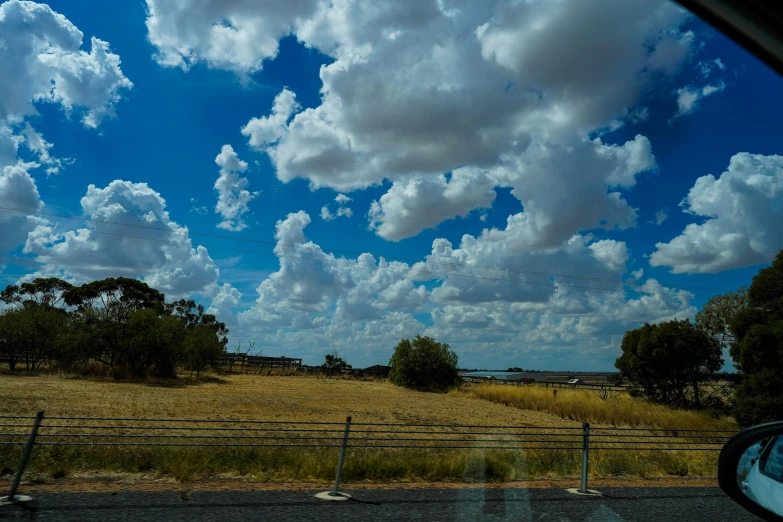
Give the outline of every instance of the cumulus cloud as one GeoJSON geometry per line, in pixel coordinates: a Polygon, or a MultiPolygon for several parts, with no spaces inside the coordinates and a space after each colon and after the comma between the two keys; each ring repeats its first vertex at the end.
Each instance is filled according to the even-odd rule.
{"type": "Polygon", "coordinates": [[[286,125],[292,114],[299,109],[299,105],[296,101],[296,95],[291,91],[286,88],[276,96],[274,100],[271,115],[259,118],[254,117],[241,129],[241,133],[249,139],[250,146],[258,150],[266,150],[267,147],[276,143],[279,139],[286,131],[286,125]]]}
{"type": "Polygon", "coordinates": [[[416,235],[424,229],[434,227],[445,220],[459,216],[464,217],[473,209],[490,207],[496,195],[493,189],[493,180],[483,171],[467,168],[462,168],[454,171],[448,179],[445,175],[431,176],[415,176],[394,182],[389,190],[377,201],[373,201],[369,212],[370,228],[375,230],[383,238],[396,241],[416,235]]]}
{"type": "Polygon", "coordinates": [[[599,138],[578,142],[566,147],[556,147],[538,142],[508,165],[492,171],[497,183],[513,187],[512,194],[523,203],[524,212],[514,216],[515,229],[525,236],[529,247],[546,248],[560,245],[580,230],[599,228],[626,228],[635,225],[637,213],[616,189],[635,185],[637,174],[656,168],[656,164],[649,139],[639,135],[622,145],[606,145],[599,138]]]}
{"type": "MultiPolygon", "coordinates": [[[[0,207],[36,212],[41,210],[43,206],[36,183],[26,169],[38,166],[34,164],[30,164],[18,163],[18,164],[0,167],[0,207]]],[[[23,244],[30,228],[14,222],[28,223],[34,226],[40,219],[34,216],[26,216],[22,213],[0,210],[0,217],[3,231],[0,235],[0,269],[1,271],[7,258],[8,253],[23,244]]]]}
{"type": "MultiPolygon", "coordinates": [[[[457,246],[440,237],[425,260],[412,266],[363,255],[353,260],[335,257],[304,237],[310,216],[300,211],[277,223],[277,252],[281,268],[258,284],[256,302],[239,316],[238,329],[271,346],[321,355],[330,347],[387,354],[399,337],[425,332],[458,344],[467,353],[524,353],[532,357],[554,346],[579,346],[586,357],[613,357],[625,327],[635,322],[692,313],[687,294],[643,292],[629,299],[620,282],[630,258],[624,242],[595,238],[589,230],[634,227],[638,216],[621,192],[635,185],[640,173],[657,168],[650,141],[640,135],[624,143],[611,143],[605,136],[629,123],[638,124],[651,116],[645,93],[676,75],[698,44],[694,33],[682,29],[689,15],[671,1],[631,2],[471,2],[467,1],[289,2],[283,9],[262,3],[203,0],[171,4],[149,0],[148,31],[161,65],[188,68],[200,62],[246,75],[276,55],[279,38],[289,34],[333,60],[321,68],[320,105],[301,109],[289,88],[279,92],[268,115],[253,117],[241,130],[251,147],[268,155],[281,182],[304,178],[312,188],[327,187],[345,193],[388,182],[390,189],[371,204],[370,226],[383,238],[400,241],[446,220],[492,207],[496,187],[509,187],[525,209],[509,217],[505,228],[488,228],[477,236],[464,236],[457,246]],[[434,325],[426,328],[412,313],[430,312],[434,325]],[[585,274],[582,280],[553,274],[585,274]]],[[[337,200],[320,209],[323,220],[335,219],[342,205],[337,200]]]]}
{"type": "Polygon", "coordinates": [[[220,167],[220,175],[215,183],[214,188],[218,195],[218,199],[215,210],[224,219],[216,227],[232,231],[241,231],[247,227],[242,216],[249,211],[248,203],[260,193],[247,190],[250,181],[246,178],[239,175],[247,169],[247,163],[241,160],[230,145],[223,145],[221,152],[215,159],[215,163],[220,167]]]}
{"type": "Polygon", "coordinates": [[[680,117],[694,112],[700,104],[701,100],[711,95],[722,91],[726,87],[722,81],[716,84],[709,84],[703,87],[686,86],[677,90],[677,100],[678,110],[674,118],[680,117]]]}
{"type": "Polygon", "coordinates": [[[300,327],[315,328],[320,324],[313,315],[330,311],[345,320],[380,318],[388,308],[405,311],[417,309],[426,302],[428,293],[424,287],[406,280],[408,264],[377,259],[370,254],[363,254],[356,259],[336,258],[305,238],[304,229],[312,220],[306,212],[288,214],[286,219],[277,222],[275,252],[279,259],[280,269],[273,273],[258,286],[256,304],[249,310],[239,314],[241,321],[280,327],[291,327],[295,322],[300,327]]]}
{"type": "Polygon", "coordinates": [[[277,56],[279,39],[290,34],[299,19],[312,15],[317,4],[316,0],[291,0],[275,4],[245,0],[227,3],[219,0],[195,2],[171,2],[164,0],[147,0],[148,17],[146,21],[149,41],[158,49],[155,58],[162,66],[179,67],[186,70],[201,60],[211,67],[228,69],[244,73],[260,70],[263,60],[277,56]]]}
{"type": "Polygon", "coordinates": [[[322,69],[322,105],[298,113],[287,127],[286,132],[269,152],[281,181],[303,176],[315,186],[358,188],[412,174],[443,174],[464,165],[480,167],[500,164],[503,156],[524,150],[533,135],[548,141],[602,127],[625,112],[638,98],[646,71],[666,69],[670,63],[660,58],[652,64],[653,51],[668,42],[687,51],[690,44],[669,30],[683,20],[683,12],[669,3],[607,3],[603,7],[578,3],[537,3],[461,6],[450,17],[432,4],[412,6],[410,16],[401,18],[401,8],[384,7],[372,15],[353,4],[336,3],[297,33],[300,38],[337,59],[322,69]],[[329,28],[338,22],[362,25],[362,30],[348,33],[329,28]],[[390,37],[400,31],[405,37],[390,37]]]}
{"type": "Polygon", "coordinates": [[[54,222],[43,221],[28,234],[24,249],[24,253],[37,255],[37,261],[43,264],[42,272],[64,272],[75,278],[83,280],[115,276],[138,277],[172,297],[205,292],[216,284],[220,272],[204,246],[193,246],[187,229],[171,220],[163,197],[146,184],[115,180],[103,189],[89,184],[86,195],[80,199],[84,216],[98,221],[89,222],[90,226],[73,230],[54,222]],[[150,228],[142,230],[114,225],[107,222],[113,222],[150,228]]]}
{"type": "MultiPolygon", "coordinates": [[[[292,32],[302,43],[331,57],[333,62],[321,68],[321,104],[299,111],[294,93],[286,88],[277,96],[270,115],[251,119],[242,131],[254,148],[268,152],[280,181],[304,178],[313,186],[348,191],[392,181],[387,210],[379,199],[375,214],[378,233],[403,238],[405,226],[395,211],[403,207],[412,215],[426,215],[428,209],[412,208],[431,200],[427,197],[400,198],[402,186],[431,176],[422,186],[432,189],[445,183],[438,177],[461,168],[488,171],[517,164],[531,143],[554,150],[566,149],[587,134],[644,120],[647,113],[639,101],[652,79],[674,75],[695,47],[695,35],[680,28],[687,19],[686,12],[669,1],[635,2],[601,1],[587,5],[582,2],[471,2],[460,0],[449,3],[380,1],[371,8],[355,2],[288,2],[285,9],[261,3],[202,1],[197,9],[187,1],[175,5],[149,0],[148,31],[162,64],[187,68],[198,61],[244,74],[257,70],[264,60],[276,56],[278,39],[292,32]]],[[[470,211],[465,202],[442,196],[446,210],[436,210],[425,227],[470,211]]],[[[476,177],[477,208],[488,203],[484,179],[476,177]]],[[[598,220],[616,221],[619,203],[603,202],[597,205],[610,212],[598,220]]]]}
{"type": "Polygon", "coordinates": [[[330,209],[329,205],[325,205],[321,208],[320,215],[321,218],[326,221],[330,221],[338,217],[344,216],[345,217],[353,217],[353,212],[351,208],[347,206],[353,199],[343,194],[339,194],[335,197],[333,206],[334,210],[330,209]]]}
{"type": "Polygon", "coordinates": [[[211,303],[206,312],[216,316],[218,320],[223,322],[230,326],[236,323],[236,315],[232,313],[232,309],[237,308],[241,301],[242,294],[239,290],[235,288],[229,282],[219,286],[211,300],[211,303]]]}
{"type": "Polygon", "coordinates": [[[62,15],[54,12],[48,5],[10,0],[0,5],[0,32],[3,44],[0,48],[0,75],[4,80],[0,84],[0,121],[14,122],[28,115],[37,113],[33,102],[50,102],[59,104],[70,114],[80,109],[82,122],[89,127],[97,127],[103,118],[112,115],[123,90],[131,88],[132,84],[121,71],[119,56],[111,52],[109,44],[93,36],[89,53],[82,49],[83,33],[62,15]]]}
{"type": "Polygon", "coordinates": [[[29,123],[26,123],[23,131],[24,143],[28,149],[37,155],[37,160],[46,167],[45,172],[49,176],[58,174],[63,165],[71,164],[74,161],[66,157],[65,159],[52,156],[48,151],[53,145],[45,140],[42,135],[35,130],[29,123]]]}
{"type": "MultiPolygon", "coordinates": [[[[38,113],[34,104],[44,102],[60,105],[68,116],[79,116],[86,127],[97,127],[104,118],[112,115],[123,91],[131,88],[132,84],[121,71],[119,56],[111,52],[108,43],[92,37],[90,53],[82,49],[83,33],[62,15],[54,12],[48,5],[11,0],[0,4],[0,115],[0,167],[3,181],[0,196],[0,200],[7,200],[13,208],[30,204],[31,211],[42,207],[34,182],[29,177],[28,170],[44,167],[47,175],[57,174],[63,166],[73,161],[55,157],[49,152],[52,147],[25,119],[38,113]],[[18,163],[17,152],[22,143],[38,158],[36,162],[18,163]]],[[[0,256],[5,256],[8,249],[19,246],[24,239],[21,230],[8,231],[0,242],[0,256]]]]}
{"type": "Polygon", "coordinates": [[[673,273],[712,273],[771,261],[783,244],[783,229],[779,225],[783,219],[783,156],[769,156],[739,153],[731,158],[728,169],[717,178],[710,174],[698,178],[681,205],[686,212],[707,219],[702,224],[694,223],[687,225],[681,234],[667,243],[659,242],[650,257],[650,265],[655,266],[670,266],[673,273]]]}
{"type": "MultiPolygon", "coordinates": [[[[552,281],[553,274],[581,274],[578,280],[556,279],[564,284],[590,287],[590,280],[617,280],[624,271],[628,256],[625,243],[612,240],[596,240],[591,236],[575,235],[562,245],[544,250],[531,248],[532,239],[528,234],[524,213],[509,216],[505,230],[485,229],[479,237],[464,235],[457,249],[447,239],[439,238],[433,242],[432,251],[426,260],[412,265],[410,277],[414,279],[429,280],[442,277],[442,283],[432,291],[433,299],[440,302],[473,304],[491,302],[547,302],[557,290],[552,281]]],[[[612,288],[618,284],[609,283],[608,287],[612,288]]],[[[603,283],[600,288],[608,288],[603,283]]]]}
{"type": "Polygon", "coordinates": [[[304,231],[311,218],[302,210],[277,223],[275,251],[280,267],[257,286],[257,299],[251,307],[240,312],[232,332],[253,339],[280,353],[295,352],[316,361],[332,347],[338,347],[353,363],[374,364],[386,360],[399,338],[422,333],[453,344],[464,360],[486,360],[496,354],[506,359],[515,355],[533,360],[556,347],[572,358],[579,352],[611,362],[616,356],[616,347],[626,329],[643,323],[681,317],[693,317],[692,293],[663,288],[653,280],[642,281],[643,271],[634,272],[633,298],[619,282],[629,258],[625,243],[577,235],[560,248],[539,251],[528,248],[525,236],[518,233],[512,220],[505,230],[488,229],[478,237],[465,235],[459,248],[454,249],[446,239],[434,240],[432,254],[413,266],[400,262],[383,260],[365,252],[356,258],[337,257],[306,238],[304,231]],[[429,313],[432,324],[426,327],[413,313],[429,313]],[[580,278],[564,276],[578,271],[580,278]]]}
{"type": "MultiPolygon", "coordinates": [[[[86,127],[97,127],[103,118],[112,115],[123,90],[131,88],[132,84],[121,72],[119,57],[111,52],[107,42],[92,38],[90,51],[82,50],[83,33],[63,16],[44,4],[11,0],[0,4],[0,118],[0,206],[36,212],[43,207],[36,185],[28,171],[44,166],[47,175],[56,174],[72,160],[54,157],[50,151],[53,146],[24,119],[38,114],[34,104],[44,102],[59,104],[68,116],[79,116],[86,127]],[[37,161],[24,163],[16,156],[22,143],[32,152],[37,161]]],[[[8,224],[0,236],[0,265],[4,262],[8,252],[23,244],[29,231],[27,227],[8,224]]],[[[0,210],[0,217],[35,224],[42,222],[40,218],[0,210]]]]}

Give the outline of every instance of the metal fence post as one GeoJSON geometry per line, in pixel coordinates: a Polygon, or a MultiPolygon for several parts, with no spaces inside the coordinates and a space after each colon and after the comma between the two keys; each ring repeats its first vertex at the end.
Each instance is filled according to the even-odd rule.
{"type": "Polygon", "coordinates": [[[582,459],[581,472],[581,483],[579,492],[583,494],[587,494],[588,469],[589,451],[589,437],[590,427],[589,423],[583,423],[582,459]]]}
{"type": "Polygon", "coordinates": [[[336,477],[333,490],[331,493],[331,496],[341,496],[338,490],[341,476],[349,434],[350,427],[351,421],[351,416],[346,417],[346,422],[343,440],[337,468],[336,477]]]}
{"type": "Polygon", "coordinates": [[[39,411],[36,416],[29,438],[25,446],[22,457],[19,464],[17,472],[12,483],[7,497],[0,497],[0,504],[7,503],[22,502],[32,500],[28,496],[16,496],[16,493],[36,438],[37,432],[44,415],[44,411],[39,411]]]}
{"type": "Polygon", "coordinates": [[[348,416],[346,419],[345,427],[338,464],[336,474],[333,490],[327,491],[316,494],[315,497],[324,500],[347,500],[351,498],[350,495],[339,492],[340,479],[344,462],[347,445],[348,443],[349,433],[352,417],[348,416]]]}

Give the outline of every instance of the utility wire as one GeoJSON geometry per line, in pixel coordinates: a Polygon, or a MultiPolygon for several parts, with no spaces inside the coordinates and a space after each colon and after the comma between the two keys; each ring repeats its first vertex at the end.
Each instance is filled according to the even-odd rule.
{"type": "MultiPolygon", "coordinates": [[[[490,270],[529,275],[575,279],[598,282],[616,283],[626,285],[630,285],[636,283],[618,279],[569,274],[547,272],[469,264],[444,261],[428,261],[431,263],[442,266],[451,266],[461,268],[469,268],[475,270],[490,270]]],[[[21,209],[0,206],[0,210],[77,220],[96,223],[159,231],[170,233],[176,232],[168,228],[137,224],[124,223],[85,217],[37,211],[29,211],[21,209]]],[[[257,239],[241,238],[218,234],[188,231],[189,235],[223,239],[276,246],[280,245],[294,247],[301,244],[269,241],[257,239]]],[[[726,292],[732,291],[725,289],[684,285],[673,285],[656,282],[654,286],[664,288],[726,292]]],[[[389,256],[370,253],[376,257],[407,262],[414,264],[423,260],[396,256],[389,256]]],[[[358,256],[369,252],[364,252],[326,248],[319,245],[322,251],[333,253],[349,254],[358,256]]],[[[208,248],[226,248],[213,246],[208,248]]],[[[155,238],[138,238],[153,240],[155,238]]],[[[73,232],[77,229],[69,229],[73,232]]]]}

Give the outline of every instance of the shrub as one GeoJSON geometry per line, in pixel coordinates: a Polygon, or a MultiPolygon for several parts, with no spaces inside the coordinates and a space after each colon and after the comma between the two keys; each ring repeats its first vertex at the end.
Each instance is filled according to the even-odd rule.
{"type": "Polygon", "coordinates": [[[417,335],[413,340],[402,339],[395,349],[390,361],[390,367],[389,380],[396,385],[412,388],[432,390],[442,390],[450,388],[460,383],[461,378],[457,370],[458,357],[450,348],[448,344],[440,343],[429,337],[417,335]]]}

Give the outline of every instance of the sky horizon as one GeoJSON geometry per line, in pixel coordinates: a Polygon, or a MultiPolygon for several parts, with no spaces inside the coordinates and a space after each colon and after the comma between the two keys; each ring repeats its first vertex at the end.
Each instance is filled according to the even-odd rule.
{"type": "Polygon", "coordinates": [[[726,37],[672,2],[571,1],[471,2],[460,0],[354,2],[301,0],[273,6],[247,1],[21,2],[0,0],[0,205],[0,286],[52,275],[76,283],[112,276],[138,277],[173,298],[189,297],[204,305],[230,328],[228,351],[253,343],[264,355],[296,357],[313,366],[335,348],[354,368],[386,363],[399,339],[420,334],[451,344],[464,368],[612,371],[624,331],[648,323],[693,317],[710,297],[743,286],[783,248],[783,149],[781,135],[783,78],[726,37]]]}

